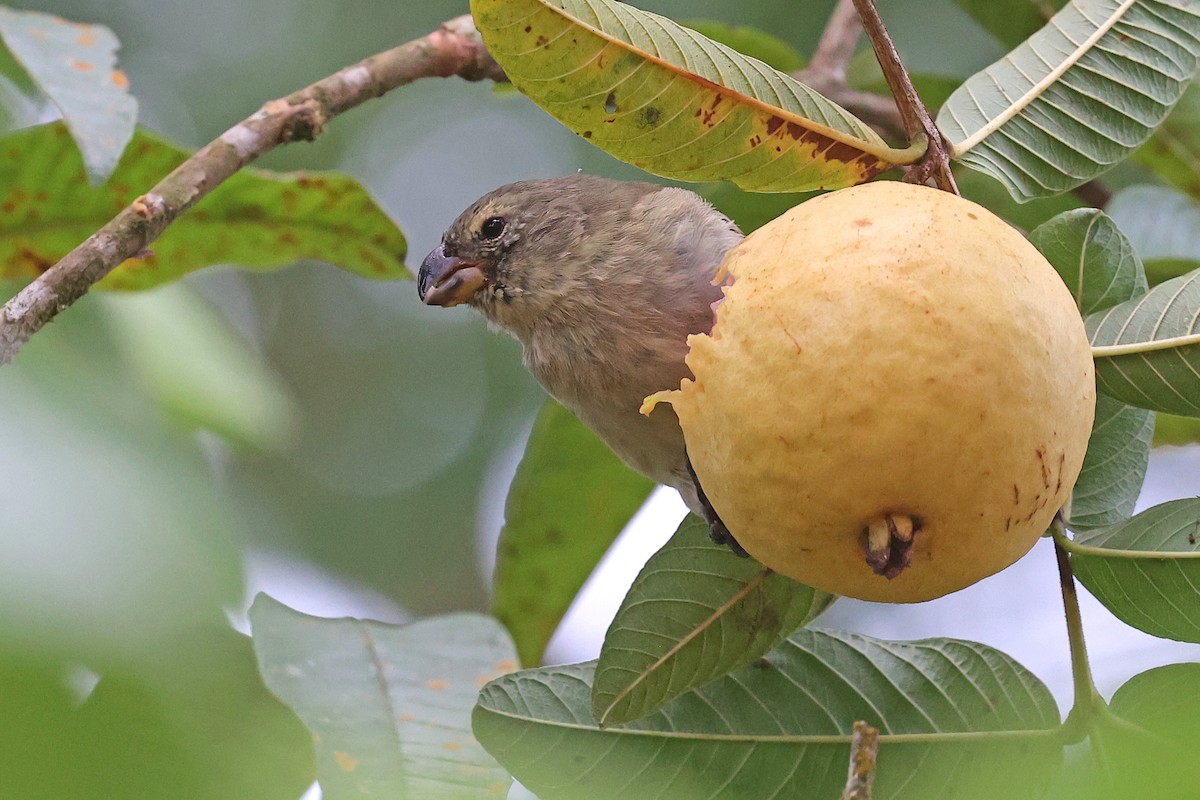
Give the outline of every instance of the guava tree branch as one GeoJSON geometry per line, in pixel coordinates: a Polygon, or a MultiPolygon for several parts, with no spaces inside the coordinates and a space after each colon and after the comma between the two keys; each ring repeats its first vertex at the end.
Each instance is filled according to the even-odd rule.
{"type": "Polygon", "coordinates": [[[827,22],[809,65],[795,74],[797,79],[847,109],[886,136],[901,137],[905,135],[905,126],[897,106],[891,98],[854,88],[848,85],[846,79],[847,66],[855,51],[863,31],[861,22],[852,0],[839,0],[827,22]]]}
{"type": "Polygon", "coordinates": [[[230,176],[268,151],[293,141],[312,141],[332,118],[367,101],[420,78],[457,76],[469,80],[506,80],[502,70],[487,52],[469,14],[445,22],[432,33],[354,64],[286,97],[266,102],[256,113],[231,128],[195,154],[7,302],[0,312],[0,364],[8,363],[33,334],[78,299],[120,263],[142,251],[176,219],[230,176]]]}
{"type": "Polygon", "coordinates": [[[843,791],[842,800],[871,800],[876,769],[879,730],[863,721],[856,721],[853,726],[851,749],[847,782],[843,791]]]}
{"type": "Polygon", "coordinates": [[[925,138],[929,145],[926,155],[910,169],[904,180],[922,184],[932,177],[939,188],[958,195],[958,189],[950,169],[949,147],[917,93],[875,5],[874,0],[852,0],[862,22],[864,29],[874,48],[876,55],[899,110],[907,136],[914,141],[919,137],[925,138]]]}

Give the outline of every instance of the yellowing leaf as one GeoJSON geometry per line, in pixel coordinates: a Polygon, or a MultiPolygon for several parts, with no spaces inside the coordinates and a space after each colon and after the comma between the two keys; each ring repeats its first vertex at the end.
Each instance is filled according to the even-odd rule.
{"type": "Polygon", "coordinates": [[[663,17],[611,0],[472,0],[472,14],[489,50],[518,88],[566,126],[613,155],[655,174],[687,181],[729,180],[745,189],[763,192],[788,192],[837,188],[861,183],[890,167],[915,161],[924,150],[923,142],[906,150],[893,150],[864,122],[791,77],[663,17]]]}
{"type": "MultiPolygon", "coordinates": [[[[193,270],[218,263],[257,269],[278,268],[302,258],[317,258],[366,277],[398,279],[410,276],[403,264],[406,247],[403,235],[356,180],[336,173],[281,174],[247,168],[234,175],[175,222],[145,253],[120,265],[98,285],[106,289],[146,289],[174,280],[193,270]]],[[[61,122],[28,129],[0,138],[0,279],[31,279],[47,269],[187,158],[189,153],[139,129],[109,181],[99,188],[89,185],[80,156],[61,122]]]]}

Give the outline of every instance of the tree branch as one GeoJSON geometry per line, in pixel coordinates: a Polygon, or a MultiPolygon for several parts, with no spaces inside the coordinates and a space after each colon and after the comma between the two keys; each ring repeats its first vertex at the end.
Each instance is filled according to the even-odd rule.
{"type": "Polygon", "coordinates": [[[842,795],[842,800],[872,800],[873,784],[876,770],[879,730],[863,721],[856,721],[853,726],[851,749],[847,782],[842,795]]]}
{"type": "Polygon", "coordinates": [[[796,78],[858,116],[886,136],[894,138],[902,137],[905,133],[903,121],[896,105],[890,98],[850,87],[846,81],[847,66],[855,51],[862,34],[862,26],[852,0],[839,0],[829,18],[809,65],[795,74],[796,78]]]}
{"type": "Polygon", "coordinates": [[[489,56],[469,15],[449,20],[432,33],[348,67],[282,99],[273,100],[196,153],[6,303],[0,313],[0,364],[8,363],[31,336],[80,297],[119,264],[146,248],[175,220],[227,178],[268,151],[291,141],[313,141],[333,117],[418,78],[459,76],[467,80],[506,80],[502,70],[489,56]]]}
{"type": "Polygon", "coordinates": [[[958,189],[950,169],[948,145],[919,97],[879,14],[873,0],[853,0],[899,110],[905,131],[911,142],[923,137],[929,143],[926,155],[909,170],[903,180],[915,183],[924,183],[932,177],[939,188],[958,195],[958,189]]]}
{"type": "Polygon", "coordinates": [[[829,75],[833,78],[844,81],[846,77],[846,68],[855,51],[862,32],[862,26],[852,0],[838,0],[827,22],[815,52],[806,71],[829,75]]]}

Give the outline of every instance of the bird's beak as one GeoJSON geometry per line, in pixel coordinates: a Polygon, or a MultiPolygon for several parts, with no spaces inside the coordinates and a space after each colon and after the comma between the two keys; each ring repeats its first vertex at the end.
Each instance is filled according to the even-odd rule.
{"type": "Polygon", "coordinates": [[[418,293],[424,304],[448,307],[469,301],[478,289],[484,286],[487,281],[485,273],[478,262],[469,261],[445,254],[444,245],[439,245],[424,260],[420,268],[418,278],[418,293]]]}

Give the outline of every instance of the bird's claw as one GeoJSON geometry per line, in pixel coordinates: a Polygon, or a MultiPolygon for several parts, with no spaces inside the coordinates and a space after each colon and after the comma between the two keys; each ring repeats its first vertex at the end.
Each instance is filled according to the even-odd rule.
{"type": "Polygon", "coordinates": [[[706,496],[698,478],[689,456],[685,453],[685,460],[689,474],[695,487],[697,496],[702,508],[705,520],[708,525],[710,540],[719,545],[726,545],[737,556],[743,558],[749,558],[749,554],[739,543],[721,519],[706,496]]]}
{"type": "Polygon", "coordinates": [[[737,556],[743,558],[748,558],[749,554],[740,544],[728,529],[720,518],[714,515],[714,519],[707,520],[709,527],[709,536],[712,541],[719,545],[726,545],[737,556]]]}

